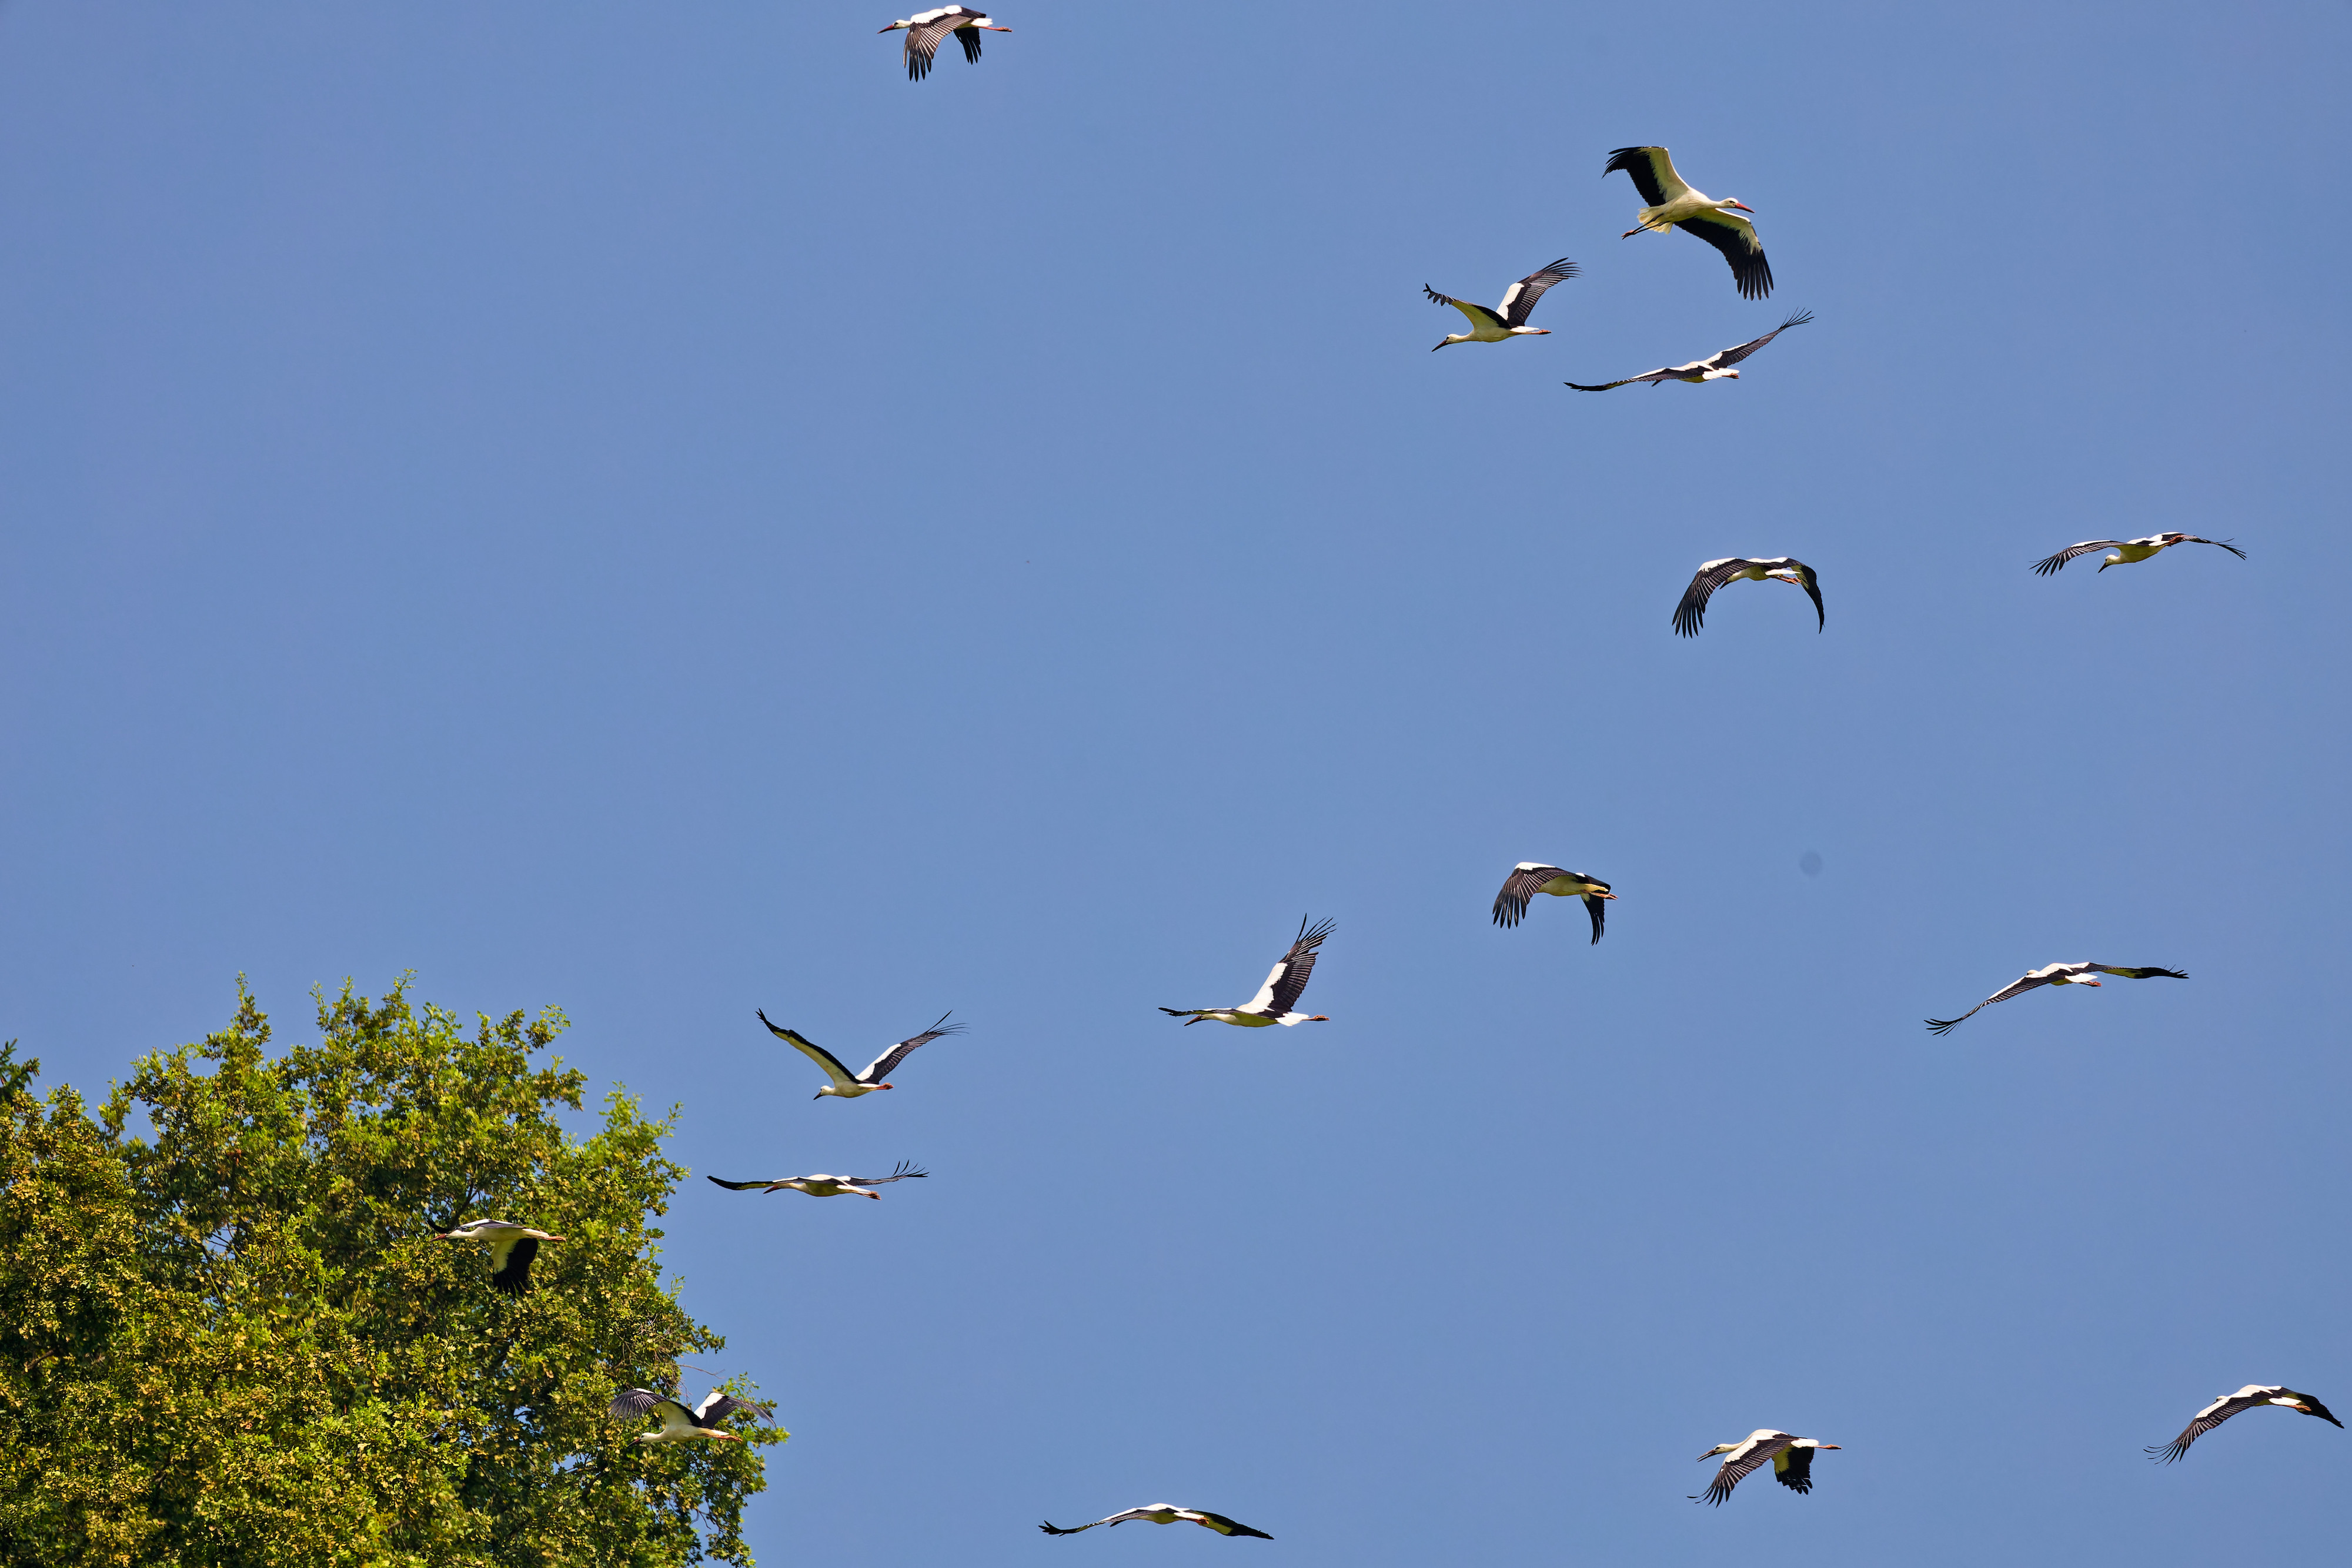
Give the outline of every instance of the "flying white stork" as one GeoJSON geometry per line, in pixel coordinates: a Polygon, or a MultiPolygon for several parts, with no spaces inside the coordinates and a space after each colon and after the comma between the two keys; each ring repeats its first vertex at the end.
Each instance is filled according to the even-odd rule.
{"type": "Polygon", "coordinates": [[[1605,915],[1604,901],[1617,898],[1607,883],[1554,866],[1537,862],[1520,862],[1506,880],[1493,904],[1493,922],[1503,928],[1514,927],[1525,916],[1530,898],[1536,894],[1583,897],[1591,923],[1591,944],[1597,944],[1602,936],[1605,915]]]}
{"type": "Polygon", "coordinates": [[[2122,967],[2084,961],[2053,964],[2031,971],[1956,1019],[1925,1020],[1932,1033],[1942,1035],[1986,1007],[2045,985],[2083,985],[2095,988],[2102,984],[2094,975],[2101,973],[2128,978],[2168,977],[2188,978],[2187,973],[2162,967],[2122,967]]]}
{"type": "Polygon", "coordinates": [[[1470,341],[1498,342],[1518,335],[1549,335],[1549,329],[1534,329],[1525,324],[1536,302],[1552,285],[1580,274],[1578,265],[1563,257],[1524,277],[1507,290],[1499,307],[1494,309],[1445,296],[1424,284],[1424,292],[1432,301],[1456,308],[1469,320],[1472,330],[1465,334],[1448,334],[1432,351],[1452,344],[1470,341]]]}
{"type": "Polygon", "coordinates": [[[638,1434],[634,1440],[641,1444],[661,1444],[697,1440],[741,1441],[740,1435],[720,1428],[717,1424],[737,1410],[750,1410],[765,1414],[771,1407],[733,1397],[714,1388],[691,1410],[677,1398],[635,1387],[621,1390],[608,1410],[613,1417],[624,1419],[656,1415],[663,1425],[656,1431],[638,1434]]]}
{"type": "Polygon", "coordinates": [[[2198,1437],[2241,1412],[2266,1405],[2282,1406],[2328,1421],[2341,1428],[2345,1426],[2319,1400],[2280,1385],[2245,1385],[2232,1395],[2221,1396],[2196,1414],[2187,1427],[2168,1445],[2145,1450],[2167,1464],[2180,1459],[2198,1437]]]}
{"type": "Polygon", "coordinates": [[[1187,1027],[1209,1018],[1239,1027],[1260,1028],[1278,1024],[1287,1027],[1305,1021],[1329,1021],[1324,1015],[1305,1015],[1293,1010],[1311,975],[1320,945],[1335,928],[1328,919],[1309,928],[1303,915],[1300,933],[1285,956],[1275,964],[1258,992],[1248,1003],[1237,1008],[1197,1009],[1158,1009],[1172,1017],[1185,1018],[1187,1027]]]}
{"type": "Polygon", "coordinates": [[[509,1221],[485,1218],[470,1221],[446,1233],[436,1233],[434,1239],[489,1244],[492,1270],[490,1283],[500,1291],[519,1296],[528,1289],[528,1273],[542,1241],[565,1241],[567,1238],[509,1221]]]}
{"type": "Polygon", "coordinates": [[[1817,632],[1825,628],[1825,614],[1814,569],[1790,558],[1726,558],[1704,563],[1697,570],[1673,615],[1673,626],[1679,635],[1695,636],[1700,631],[1706,605],[1714,592],[1735,580],[1778,580],[1803,589],[1817,609],[1817,632]]]}
{"type": "Polygon", "coordinates": [[[1647,204],[1637,213],[1637,225],[1620,238],[1645,232],[1663,232],[1676,225],[1714,246],[1729,263],[1739,296],[1752,300],[1769,296],[1773,287],[1772,274],[1753,226],[1747,219],[1731,215],[1732,211],[1753,214],[1753,210],[1736,199],[1715,200],[1689,187],[1679,175],[1665,147],[1648,146],[1616,149],[1612,153],[1603,172],[1626,172],[1647,204]]]}
{"type": "Polygon", "coordinates": [[[1791,315],[1780,326],[1754,340],[1721,350],[1702,360],[1595,385],[1565,382],[1576,391],[1604,392],[1624,385],[1648,382],[1654,388],[1669,381],[1699,383],[1719,379],[1740,379],[1740,372],[1734,367],[1790,328],[1809,323],[1813,318],[1809,309],[1791,315]]]}
{"type": "Polygon", "coordinates": [[[2178,532],[2160,533],[2132,540],[2098,539],[2076,543],[2034,564],[2034,572],[2052,576],[2075,557],[2100,549],[2112,550],[2097,570],[2103,571],[2114,564],[2130,564],[2144,561],[2172,546],[2187,543],[2205,544],[2223,549],[2242,560],[2247,557],[2229,540],[2214,540],[2178,532]]]}
{"type": "Polygon", "coordinates": [[[710,1176],[706,1179],[730,1190],[761,1190],[770,1193],[789,1188],[820,1197],[845,1195],[864,1196],[878,1200],[882,1195],[871,1188],[905,1179],[927,1177],[928,1172],[902,1160],[889,1177],[865,1178],[822,1174],[762,1181],[731,1181],[710,1176]]]}
{"type": "Polygon", "coordinates": [[[1114,1525],[1128,1521],[1147,1521],[1162,1525],[1181,1521],[1195,1523],[1226,1536],[1244,1536],[1272,1540],[1272,1536],[1219,1514],[1164,1503],[1136,1508],[1078,1527],[1062,1528],[1045,1521],[1040,1527],[1046,1534],[1059,1536],[1074,1535],[1099,1525],[1114,1525]]]}
{"type": "Polygon", "coordinates": [[[969,63],[978,63],[982,56],[981,29],[1008,33],[1011,28],[995,25],[991,17],[977,9],[952,5],[915,14],[911,18],[898,20],[878,31],[906,30],[905,59],[910,80],[922,80],[930,71],[938,47],[950,33],[961,42],[969,63]]]}
{"type": "Polygon", "coordinates": [[[763,1010],[758,1010],[759,1018],[773,1035],[789,1042],[816,1063],[831,1082],[813,1098],[834,1096],[851,1098],[895,1087],[883,1080],[908,1053],[931,1040],[962,1030],[963,1024],[948,1025],[946,1013],[929,1030],[892,1045],[862,1072],[853,1076],[840,1061],[794,1030],[782,1028],[766,1019],[763,1010]]]}
{"type": "Polygon", "coordinates": [[[1758,1429],[1742,1441],[1717,1445],[1697,1458],[1700,1461],[1722,1454],[1725,1459],[1705,1494],[1691,1498],[1717,1507],[1727,1499],[1739,1480],[1769,1459],[1778,1481],[1801,1495],[1811,1490],[1811,1466],[1814,1452],[1841,1447],[1771,1429],[1758,1429]]]}

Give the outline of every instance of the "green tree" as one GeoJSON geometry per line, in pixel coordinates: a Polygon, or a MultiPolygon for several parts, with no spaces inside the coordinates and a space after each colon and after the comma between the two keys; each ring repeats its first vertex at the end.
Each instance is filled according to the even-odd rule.
{"type": "Polygon", "coordinates": [[[560,1012],[481,1020],[469,1036],[453,1014],[409,1000],[404,985],[374,1005],[346,988],[319,1007],[320,1041],[268,1056],[269,1025],[243,987],[235,1021],[203,1042],[142,1057],[94,1117],[70,1086],[34,1095],[37,1063],[0,1052],[0,1560],[16,1568],[107,1563],[161,1568],[230,1565],[656,1564],[751,1560],[739,1534],[743,1500],[763,1486],[763,1448],[787,1434],[736,1418],[740,1443],[641,1447],[604,1409],[619,1385],[667,1386],[682,1354],[724,1343],[685,1313],[656,1267],[657,1218],[683,1171],[660,1153],[670,1121],[650,1121],[616,1088],[593,1136],[569,1136],[556,1113],[581,1109],[584,1076],[543,1054],[564,1025],[560,1012]],[[519,1300],[491,1290],[486,1252],[432,1234],[478,1217],[515,1218],[568,1238],[542,1248],[519,1300]]]}

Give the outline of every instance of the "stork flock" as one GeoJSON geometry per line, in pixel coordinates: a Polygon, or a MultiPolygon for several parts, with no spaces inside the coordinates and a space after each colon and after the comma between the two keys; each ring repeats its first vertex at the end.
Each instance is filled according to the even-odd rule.
{"type": "MultiPolygon", "coordinates": [[[[1745,202],[1709,197],[1684,181],[1666,147],[1644,144],[1611,151],[1602,175],[1625,172],[1643,203],[1621,239],[1680,231],[1707,244],[1724,256],[1741,299],[1761,301],[1774,289],[1773,273],[1745,202]]],[[[1207,1020],[1251,1030],[1332,1020],[1299,1008],[1334,922],[1306,919],[1250,1000],[1234,1006],[1157,1009],[1188,1027],[1207,1020]]],[[[658,1427],[635,1436],[641,1445],[740,1441],[724,1423],[740,1412],[764,1416],[770,1407],[715,1388],[691,1407],[674,1393],[628,1386],[609,1406],[614,1419],[657,1418],[658,1427]]],[[[1692,1500],[1720,1506],[1745,1477],[1769,1465],[1779,1484],[1800,1496],[1811,1493],[1813,1458],[1840,1445],[1766,1427],[1699,1455],[1722,1461],[1707,1487],[1692,1500]]],[[[1428,300],[1460,312],[1470,329],[1446,335],[1434,349],[1551,334],[1528,322],[1548,291],[1581,275],[1581,267],[1563,256],[1511,284],[1493,308],[1423,287],[1428,300]]],[[[1713,595],[1734,581],[1778,581],[1801,590],[1817,613],[1817,632],[1826,629],[1819,571],[1792,557],[1734,557],[1701,563],[1671,614],[1672,630],[1684,638],[1697,635],[1713,595]]],[[[779,1026],[755,1009],[759,1022],[815,1066],[825,1080],[814,1098],[856,1099],[895,1089],[889,1076],[918,1049],[963,1030],[945,1014],[926,1030],[889,1044],[860,1072],[796,1030],[779,1026]]],[[[1537,894],[1581,899],[1594,945],[1605,934],[1606,904],[1620,898],[1608,881],[1545,862],[1527,861],[1510,869],[1491,905],[1492,922],[1504,930],[1520,925],[1537,894]]],[[[1012,31],[978,9],[950,5],[893,22],[880,31],[904,33],[903,62],[911,81],[927,79],[940,45],[953,37],[971,64],[982,60],[982,35],[1012,31]]],[[[436,1239],[488,1246],[491,1288],[520,1297],[543,1243],[563,1243],[565,1237],[513,1221],[480,1218],[434,1234],[436,1239]]],[[[2277,1385],[2248,1385],[2207,1405],[2170,1443],[2146,1451],[2166,1464],[2179,1460],[2198,1438],[2239,1413],[2271,1405],[2343,1427],[2318,1398],[2277,1385]]],[[[2101,986],[2100,977],[2187,979],[2183,970],[2082,961],[2035,967],[1955,1018],[1927,1019],[1930,1032],[1942,1036],[1985,1008],[2046,986],[2101,986]]],[[[1697,360],[1599,383],[1565,382],[1575,391],[1603,392],[1632,384],[1739,380],[1739,366],[1782,333],[1813,319],[1800,310],[1756,338],[1697,360]]],[[[817,1174],[752,1179],[707,1178],[729,1190],[881,1199],[880,1187],[930,1174],[902,1159],[887,1176],[817,1174]]],[[[2177,544],[2210,544],[2245,559],[2232,542],[2165,531],[2133,539],[2093,539],[2068,546],[2031,567],[2046,578],[2085,552],[2110,550],[2099,567],[2144,562],[2177,544]]],[[[1135,1507],[1073,1528],[1042,1523],[1045,1534],[1062,1538],[1126,1522],[1191,1523],[1228,1538],[1274,1538],[1223,1514],[1167,1502],[1135,1507]]]]}

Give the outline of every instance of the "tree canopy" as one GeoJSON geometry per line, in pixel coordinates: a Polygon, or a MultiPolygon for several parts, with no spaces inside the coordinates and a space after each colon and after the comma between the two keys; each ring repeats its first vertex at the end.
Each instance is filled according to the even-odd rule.
{"type": "Polygon", "coordinates": [[[345,988],[319,1006],[320,1041],[269,1056],[270,1024],[241,985],[235,1020],[202,1042],[143,1056],[93,1116],[70,1085],[34,1094],[37,1064],[0,1046],[0,1554],[14,1568],[56,1565],[635,1564],[751,1561],[739,1533],[743,1500],[763,1486],[763,1448],[787,1434],[736,1416],[740,1442],[637,1446],[645,1426],[607,1416],[618,1387],[670,1387],[681,1355],[724,1343],[685,1312],[659,1275],[656,1218],[683,1171],[660,1152],[671,1120],[651,1120],[616,1086],[592,1136],[573,1138],[556,1113],[582,1108],[585,1077],[545,1052],[565,1024],[560,1011],[479,1019],[477,1029],[398,988],[373,1005],[345,988]],[[542,1247],[520,1298],[492,1290],[486,1251],[434,1234],[476,1218],[514,1218],[567,1238],[542,1247]]]}

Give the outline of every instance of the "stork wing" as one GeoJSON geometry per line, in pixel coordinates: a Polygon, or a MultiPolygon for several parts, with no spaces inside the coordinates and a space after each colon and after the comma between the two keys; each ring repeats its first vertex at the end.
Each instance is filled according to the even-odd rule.
{"type": "Polygon", "coordinates": [[[1424,284],[1424,292],[1433,302],[1455,308],[1468,319],[1474,329],[1489,325],[1498,329],[1506,328],[1512,323],[1507,322],[1501,315],[1485,307],[1443,295],[1424,284]]]}
{"type": "Polygon", "coordinates": [[[2182,1458],[2196,1439],[2237,1414],[2266,1402],[2268,1395],[2255,1396],[2240,1395],[2226,1397],[2201,1410],[2172,1442],[2160,1448],[2151,1448],[2144,1450],[2165,1463],[2173,1463],[2182,1458]]]}
{"type": "Polygon", "coordinates": [[[1675,169],[1667,149],[1656,146],[1613,149],[1603,172],[1627,172],[1646,206],[1658,206],[1688,193],[1689,188],[1675,169]]]}
{"type": "Polygon", "coordinates": [[[847,1184],[861,1186],[876,1186],[904,1179],[927,1177],[929,1172],[902,1160],[890,1176],[879,1178],[844,1177],[847,1184]]]}
{"type": "Polygon", "coordinates": [[[2123,967],[2094,963],[2088,966],[2092,969],[2113,976],[2138,979],[2160,977],[2184,978],[2189,977],[2186,973],[2158,967],[2123,967]]]}
{"type": "MultiPolygon", "coordinates": [[[[905,50],[910,79],[920,80],[929,74],[939,45],[961,23],[969,19],[961,6],[951,6],[916,16],[907,32],[905,50]]],[[[969,57],[977,58],[975,46],[966,44],[969,57]]]]}
{"type": "Polygon", "coordinates": [[[1504,297],[1499,308],[1500,316],[1507,326],[1516,327],[1525,325],[1537,300],[1553,285],[1579,275],[1581,268],[1564,256],[1512,285],[1504,297]]]}
{"type": "Polygon", "coordinates": [[[2051,978],[2046,977],[2038,977],[2029,974],[1990,997],[1965,1014],[1954,1019],[1943,1020],[1932,1019],[1926,1020],[1932,1032],[1941,1036],[1987,1006],[2011,998],[2027,991],[2051,983],[2051,978]]]}
{"type": "Polygon", "coordinates": [[[961,1031],[965,1025],[946,1023],[949,1014],[944,1014],[929,1030],[895,1044],[874,1061],[856,1081],[862,1084],[877,1084],[911,1051],[936,1039],[961,1031]]]}
{"type": "Polygon", "coordinates": [[[1748,1453],[1727,1455],[1706,1493],[1691,1500],[1704,1500],[1714,1506],[1720,1506],[1741,1479],[1768,1461],[1788,1446],[1790,1439],[1780,1437],[1755,1441],[1754,1446],[1748,1453]]]}
{"type": "Polygon", "coordinates": [[[1801,310],[1792,315],[1772,331],[1746,343],[1722,350],[1703,362],[1712,369],[1723,369],[1738,364],[1767,344],[1781,332],[1793,327],[1809,323],[1813,319],[1810,310],[1801,310]]]}
{"type": "Polygon", "coordinates": [[[1679,222],[1675,225],[1713,246],[1723,254],[1734,273],[1737,290],[1743,298],[1759,299],[1769,295],[1773,286],[1772,275],[1762,247],[1749,221],[1737,214],[1715,210],[1679,222]]]}
{"type": "Polygon", "coordinates": [[[1776,1478],[1781,1484],[1801,1494],[1809,1494],[1811,1488],[1810,1470],[1815,1448],[1790,1445],[1774,1458],[1776,1478]]]}
{"type": "Polygon", "coordinates": [[[2179,535],[2176,542],[2188,542],[2210,545],[2223,549],[2242,560],[2247,559],[2244,552],[2227,540],[2213,540],[2196,536],[2179,535]]]}
{"type": "Polygon", "coordinates": [[[493,1245],[492,1260],[495,1266],[490,1281],[493,1287],[508,1294],[520,1296],[528,1287],[529,1271],[540,1248],[538,1238],[518,1237],[502,1245],[493,1245]]]}
{"type": "Polygon", "coordinates": [[[1195,1522],[1226,1536],[1244,1536],[1272,1540],[1272,1536],[1242,1524],[1227,1517],[1205,1511],[1183,1510],[1181,1514],[1195,1522]]]}
{"type": "Polygon", "coordinates": [[[696,1425],[706,1427],[715,1427],[729,1415],[740,1410],[748,1410],[764,1414],[768,1406],[743,1400],[714,1389],[709,1393],[692,1413],[692,1419],[696,1425]]]}
{"type": "Polygon", "coordinates": [[[838,1059],[795,1031],[779,1027],[765,1019],[763,1010],[755,1009],[760,1019],[772,1034],[793,1045],[817,1064],[836,1087],[854,1087],[857,1082],[838,1059]]]}
{"type": "Polygon", "coordinates": [[[1292,1011],[1311,976],[1319,946],[1335,926],[1328,919],[1309,928],[1304,915],[1299,935],[1283,959],[1274,966],[1257,994],[1242,1010],[1278,1016],[1292,1011]]]}
{"type": "Polygon", "coordinates": [[[954,35],[962,47],[968,62],[977,64],[982,57],[982,35],[978,26],[965,26],[956,30],[954,35]]]}
{"type": "Polygon", "coordinates": [[[1584,894],[1583,901],[1588,909],[1591,924],[1591,944],[1596,945],[1602,936],[1605,921],[1605,901],[1594,894],[1584,894]]]}
{"type": "Polygon", "coordinates": [[[2081,542],[2071,546],[2034,564],[2032,570],[2036,574],[2052,575],[2060,570],[2069,561],[2081,555],[2102,549],[2119,547],[2124,541],[2109,539],[2100,539],[2081,542]]]}
{"type": "Polygon", "coordinates": [[[651,1414],[657,1405],[667,1402],[664,1396],[646,1389],[633,1387],[619,1391],[609,1408],[609,1414],[615,1418],[639,1417],[651,1414]]]}
{"type": "Polygon", "coordinates": [[[1149,1518],[1149,1510],[1137,1507],[1078,1527],[1067,1528],[1055,1527],[1048,1522],[1041,1524],[1041,1529],[1052,1535],[1073,1535],[1100,1525],[1115,1525],[1119,1522],[1149,1518]]]}
{"type": "Polygon", "coordinates": [[[1825,630],[1825,613],[1815,570],[1804,563],[1790,559],[1785,561],[1786,566],[1796,572],[1800,580],[1799,583],[1815,605],[1817,612],[1817,631],[1825,630]]]}
{"type": "Polygon", "coordinates": [[[1605,392],[1623,385],[1644,382],[1656,384],[1667,379],[1674,379],[1673,369],[1660,369],[1636,376],[1595,385],[1569,382],[1562,383],[1573,389],[1591,392],[1605,392]]]}
{"type": "Polygon", "coordinates": [[[718,1186],[732,1190],[747,1190],[762,1189],[774,1185],[770,1181],[731,1181],[710,1176],[706,1178],[718,1186]]]}
{"type": "Polygon", "coordinates": [[[1559,867],[1523,865],[1510,873],[1496,899],[1493,908],[1494,924],[1506,928],[1516,926],[1525,916],[1529,901],[1549,879],[1565,873],[1559,867]]]}
{"type": "Polygon", "coordinates": [[[1702,627],[1705,609],[1713,593],[1731,580],[1752,563],[1744,558],[1727,558],[1705,563],[1695,575],[1673,615],[1672,622],[1676,634],[1695,637],[1702,627]]]}

